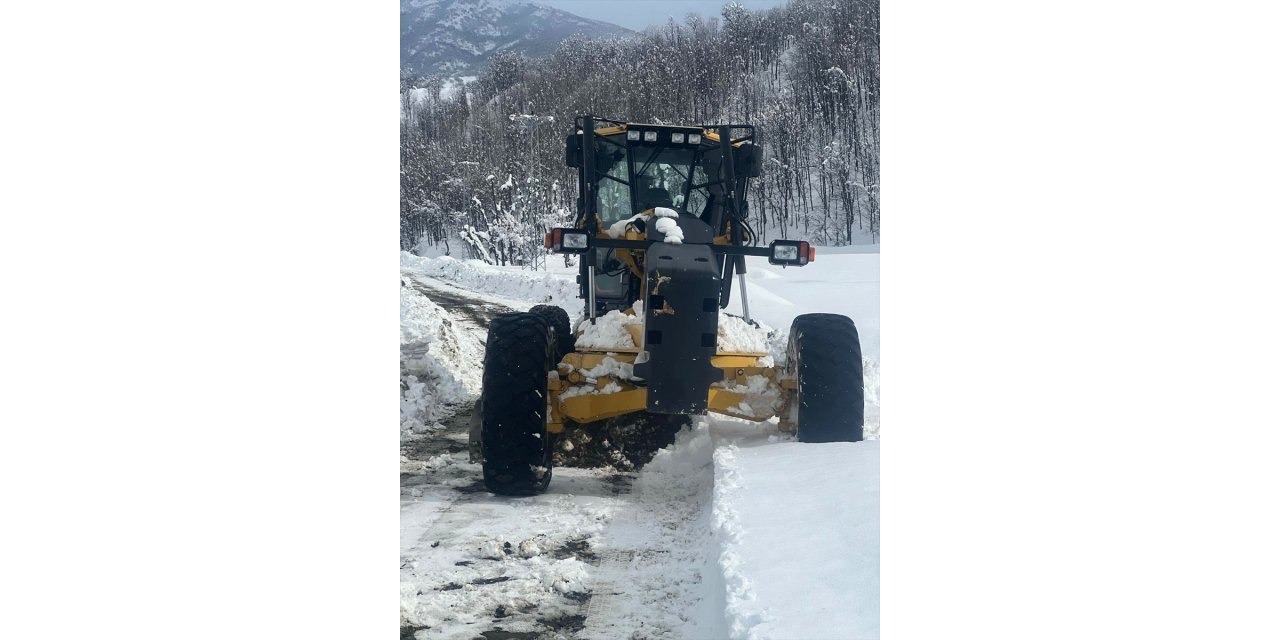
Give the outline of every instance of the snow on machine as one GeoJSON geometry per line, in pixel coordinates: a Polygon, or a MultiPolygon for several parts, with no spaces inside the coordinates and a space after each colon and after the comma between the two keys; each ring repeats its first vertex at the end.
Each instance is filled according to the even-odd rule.
{"type": "Polygon", "coordinates": [[[745,256],[763,256],[776,265],[805,266],[816,258],[808,242],[781,239],[759,248],[747,217],[748,179],[761,175],[763,152],[751,125],[674,126],[620,122],[587,116],[575,118],[575,131],[566,138],[566,165],[578,169],[579,194],[575,227],[552,229],[544,242],[553,252],[581,254],[578,280],[585,318],[575,332],[563,308],[541,304],[528,312],[503,314],[492,320],[487,340],[476,438],[487,490],[504,495],[534,495],[545,491],[551,478],[554,441],[569,427],[588,430],[618,416],[679,417],[716,413],[760,422],[778,416],[780,430],[795,433],[801,442],[861,441],[863,437],[863,390],[861,348],[853,320],[835,314],[804,314],[792,321],[785,366],[776,367],[763,344],[734,344],[732,327],[722,327],[720,310],[729,305],[735,272],[739,277],[743,319],[724,316],[741,326],[751,323],[746,293],[745,256]]]}

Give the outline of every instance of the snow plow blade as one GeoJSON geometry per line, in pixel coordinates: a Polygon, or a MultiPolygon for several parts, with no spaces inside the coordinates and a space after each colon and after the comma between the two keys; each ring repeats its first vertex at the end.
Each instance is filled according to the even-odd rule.
{"type": "MultiPolygon", "coordinates": [[[[573,396],[560,401],[559,414],[580,423],[587,423],[646,410],[648,393],[643,387],[610,394],[573,396]]],[[[755,421],[763,421],[773,417],[773,413],[758,416],[753,412],[744,411],[740,408],[752,398],[747,394],[720,388],[710,388],[704,400],[709,411],[755,421]]],[[[559,432],[563,430],[563,423],[549,423],[548,432],[559,432]]]]}
{"type": "MultiPolygon", "coordinates": [[[[647,391],[641,387],[615,393],[599,395],[582,395],[561,399],[560,412],[566,417],[580,423],[585,423],[645,410],[647,391]]],[[[560,431],[563,425],[555,425],[561,428],[552,431],[560,431]]]]}

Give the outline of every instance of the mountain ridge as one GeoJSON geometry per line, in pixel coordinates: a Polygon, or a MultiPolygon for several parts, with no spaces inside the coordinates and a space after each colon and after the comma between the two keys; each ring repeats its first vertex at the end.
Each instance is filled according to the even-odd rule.
{"type": "Polygon", "coordinates": [[[534,58],[550,54],[558,43],[573,34],[604,37],[629,35],[636,32],[614,24],[586,18],[558,9],[525,0],[401,0],[401,70],[427,75],[463,76],[476,75],[491,55],[503,51],[516,51],[534,58]]]}

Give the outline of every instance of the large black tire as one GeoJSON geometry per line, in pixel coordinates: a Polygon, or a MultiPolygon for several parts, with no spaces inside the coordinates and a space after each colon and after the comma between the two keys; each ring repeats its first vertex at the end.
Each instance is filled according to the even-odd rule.
{"type": "Polygon", "coordinates": [[[571,328],[570,320],[566,311],[562,307],[551,305],[536,305],[529,310],[529,312],[543,317],[554,330],[558,349],[557,360],[575,350],[576,339],[571,328]]]}
{"type": "Polygon", "coordinates": [[[546,429],[547,401],[547,371],[555,362],[555,347],[552,331],[543,317],[530,313],[508,313],[494,317],[488,332],[482,382],[481,419],[481,461],[485,486],[491,492],[502,495],[523,496],[539,494],[546,490],[552,475],[552,444],[546,429]]]}
{"type": "Polygon", "coordinates": [[[802,442],[854,442],[863,440],[864,412],[864,394],[862,360],[859,338],[854,322],[846,316],[831,314],[805,314],[796,317],[792,324],[789,338],[787,371],[798,383],[793,402],[793,418],[796,422],[798,439],[802,442]]]}

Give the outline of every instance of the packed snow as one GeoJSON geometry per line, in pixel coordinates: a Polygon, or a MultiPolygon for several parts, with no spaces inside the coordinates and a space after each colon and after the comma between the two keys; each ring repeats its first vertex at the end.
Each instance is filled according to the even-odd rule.
{"type": "Polygon", "coordinates": [[[423,481],[402,499],[401,574],[401,625],[422,629],[417,637],[470,640],[493,628],[495,619],[510,618],[502,627],[509,632],[531,631],[539,627],[531,618],[517,614],[533,612],[542,618],[576,615],[593,579],[585,542],[597,536],[620,499],[571,495],[581,490],[593,491],[602,473],[586,470],[557,470],[558,491],[517,501],[471,490],[480,465],[467,462],[465,453],[448,455],[436,468],[421,470],[414,479],[423,481]]]}
{"type": "Polygon", "coordinates": [[[634,349],[638,347],[626,326],[632,325],[643,326],[644,309],[641,302],[637,301],[633,306],[630,313],[614,310],[609,311],[605,315],[597,317],[594,323],[587,319],[581,321],[576,329],[582,333],[577,339],[576,345],[580,349],[606,350],[613,349],[634,349]]]}
{"type": "Polygon", "coordinates": [[[764,376],[758,375],[746,376],[746,384],[738,384],[727,381],[712,384],[712,386],[734,392],[748,394],[748,398],[740,403],[735,409],[739,414],[750,417],[758,416],[762,417],[774,414],[781,408],[781,392],[764,376]]]}
{"type": "Polygon", "coordinates": [[[593,382],[600,377],[611,376],[616,378],[629,379],[634,379],[634,368],[632,364],[614,359],[614,358],[606,356],[599,365],[590,369],[580,369],[579,372],[585,377],[588,382],[593,382]]]}
{"type": "Polygon", "coordinates": [[[603,395],[617,393],[623,390],[616,382],[610,382],[597,389],[594,384],[584,385],[579,385],[563,390],[559,396],[563,399],[584,395],[603,395]]]}
{"type": "Polygon", "coordinates": [[[748,353],[767,353],[769,348],[768,344],[770,335],[774,333],[772,328],[757,322],[753,325],[742,318],[722,311],[718,323],[718,333],[717,348],[723,352],[748,353]]]}

